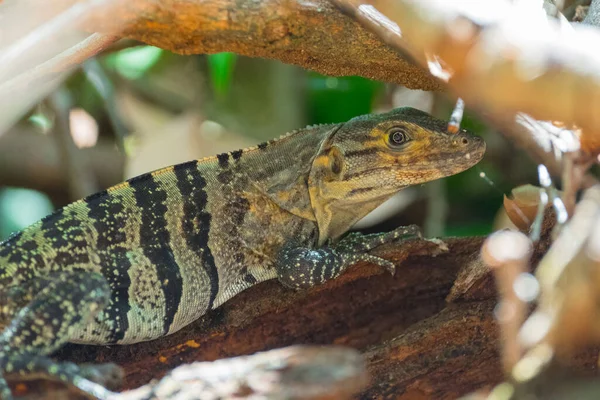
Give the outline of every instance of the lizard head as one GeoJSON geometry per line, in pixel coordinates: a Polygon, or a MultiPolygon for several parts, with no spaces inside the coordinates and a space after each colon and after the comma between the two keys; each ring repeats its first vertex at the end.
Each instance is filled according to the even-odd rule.
{"type": "Polygon", "coordinates": [[[410,108],[400,108],[384,114],[357,117],[339,126],[322,142],[321,147],[313,162],[308,181],[311,203],[319,228],[319,241],[321,245],[329,239],[336,239],[349,229],[352,225],[398,191],[408,186],[424,183],[459,173],[478,163],[483,156],[486,146],[482,139],[472,135],[463,130],[455,134],[447,132],[447,122],[435,118],[424,112],[410,108]]]}

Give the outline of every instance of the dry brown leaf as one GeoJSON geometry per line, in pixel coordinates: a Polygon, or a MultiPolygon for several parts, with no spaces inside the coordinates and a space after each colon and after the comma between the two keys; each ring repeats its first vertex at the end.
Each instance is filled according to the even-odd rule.
{"type": "Polygon", "coordinates": [[[513,224],[514,224],[522,231],[527,231],[535,219],[537,214],[540,201],[540,192],[541,188],[528,184],[514,188],[511,192],[510,196],[504,196],[503,204],[507,215],[513,224]]]}

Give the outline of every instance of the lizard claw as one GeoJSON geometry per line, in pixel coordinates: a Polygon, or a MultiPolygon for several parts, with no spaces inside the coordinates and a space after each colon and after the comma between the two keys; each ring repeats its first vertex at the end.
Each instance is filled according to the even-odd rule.
{"type": "Polygon", "coordinates": [[[396,271],[396,267],[394,263],[388,260],[369,254],[358,254],[354,257],[356,261],[363,261],[380,266],[390,273],[393,277],[396,271]]]}
{"type": "Polygon", "coordinates": [[[423,236],[421,230],[421,229],[418,225],[412,224],[413,225],[403,226],[399,227],[392,231],[393,234],[395,239],[408,237],[413,236],[414,236],[420,239],[424,237],[423,236]]]}
{"type": "Polygon", "coordinates": [[[392,276],[392,277],[395,276],[396,268],[395,264],[390,261],[382,259],[380,259],[384,262],[377,265],[379,265],[388,271],[392,276]]]}

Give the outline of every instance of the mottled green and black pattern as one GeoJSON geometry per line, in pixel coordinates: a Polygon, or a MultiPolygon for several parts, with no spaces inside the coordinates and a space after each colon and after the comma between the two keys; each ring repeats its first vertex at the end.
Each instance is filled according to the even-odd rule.
{"type": "MultiPolygon", "coordinates": [[[[384,115],[361,117],[346,123],[307,128],[258,146],[166,168],[140,176],[65,207],[0,244],[0,324],[6,327],[0,336],[0,372],[44,372],[102,398],[109,393],[86,379],[74,365],[57,365],[45,357],[67,342],[95,344],[126,344],[155,339],[177,331],[250,286],[276,277],[285,285],[296,288],[308,287],[336,277],[355,261],[366,260],[393,271],[393,264],[365,252],[376,246],[416,232],[402,228],[385,235],[340,237],[358,220],[403,187],[458,173],[479,161],[485,147],[482,141],[465,133],[453,135],[444,132],[444,123],[413,109],[399,109],[384,115]],[[393,133],[401,130],[406,143],[389,142],[393,133]]],[[[0,394],[7,399],[10,394],[0,374],[0,394]]]]}

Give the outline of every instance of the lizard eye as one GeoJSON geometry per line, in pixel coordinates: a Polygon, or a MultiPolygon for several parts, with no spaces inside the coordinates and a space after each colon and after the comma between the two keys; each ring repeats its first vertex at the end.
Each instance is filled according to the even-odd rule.
{"type": "Polygon", "coordinates": [[[402,145],[408,142],[413,139],[409,135],[404,128],[393,128],[389,133],[389,142],[392,147],[397,147],[402,145]]]}

